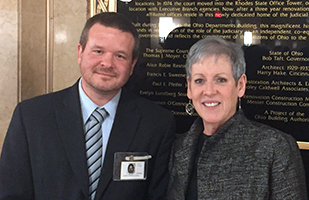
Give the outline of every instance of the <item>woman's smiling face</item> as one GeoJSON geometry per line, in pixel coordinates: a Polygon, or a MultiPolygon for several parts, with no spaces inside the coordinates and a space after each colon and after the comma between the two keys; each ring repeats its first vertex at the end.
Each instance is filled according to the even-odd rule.
{"type": "Polygon", "coordinates": [[[191,70],[191,79],[187,78],[188,87],[187,92],[188,99],[191,99],[196,110],[203,120],[204,128],[209,125],[215,128],[214,132],[219,129],[227,120],[233,116],[236,111],[237,101],[238,97],[242,97],[245,91],[246,77],[244,74],[240,77],[236,84],[232,71],[232,66],[228,57],[224,54],[216,55],[212,54],[202,59],[198,62],[192,65],[191,70]]]}

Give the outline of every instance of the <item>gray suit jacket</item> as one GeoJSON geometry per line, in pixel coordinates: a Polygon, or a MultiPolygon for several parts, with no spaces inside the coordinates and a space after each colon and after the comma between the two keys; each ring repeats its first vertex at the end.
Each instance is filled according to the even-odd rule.
{"type": "MultiPolygon", "coordinates": [[[[54,200],[87,200],[88,188],[88,175],[86,161],[83,125],[77,84],[69,88],[55,93],[45,95],[21,102],[16,108],[4,142],[0,163],[0,200],[29,199],[54,200]]],[[[120,99],[108,144],[100,180],[97,191],[97,200],[102,199],[110,200],[115,199],[133,200],[140,199],[160,199],[165,198],[168,175],[168,162],[171,148],[174,137],[174,118],[170,112],[146,100],[123,89],[120,99]],[[144,181],[113,181],[114,152],[146,152],[153,157],[148,162],[148,178],[144,181]]]]}
{"type": "MultiPolygon", "coordinates": [[[[304,168],[298,147],[294,139],[289,135],[265,125],[249,121],[241,111],[233,116],[221,129],[208,139],[204,144],[198,159],[197,182],[198,200],[208,199],[271,199],[307,199],[304,168]]],[[[203,130],[202,118],[198,118],[194,123],[188,133],[184,134],[179,138],[175,142],[172,152],[170,164],[170,177],[167,200],[184,200],[191,172],[192,172],[195,158],[195,151],[198,139],[203,130]]]]}

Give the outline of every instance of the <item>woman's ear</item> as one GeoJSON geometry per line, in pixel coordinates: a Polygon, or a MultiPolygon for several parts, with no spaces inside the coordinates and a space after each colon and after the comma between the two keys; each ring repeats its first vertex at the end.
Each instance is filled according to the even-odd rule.
{"type": "Polygon", "coordinates": [[[245,74],[242,74],[240,78],[238,80],[237,85],[238,93],[238,97],[242,97],[245,93],[247,78],[245,74]]]}
{"type": "Polygon", "coordinates": [[[191,91],[190,87],[191,89],[190,84],[190,80],[187,76],[186,80],[187,82],[187,97],[190,99],[192,99],[191,96],[192,98],[191,91]]]}

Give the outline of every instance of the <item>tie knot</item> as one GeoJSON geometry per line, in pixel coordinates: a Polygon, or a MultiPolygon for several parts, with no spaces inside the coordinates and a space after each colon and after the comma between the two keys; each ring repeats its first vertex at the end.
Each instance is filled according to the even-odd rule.
{"type": "Polygon", "coordinates": [[[98,123],[102,123],[104,119],[105,118],[106,118],[108,114],[106,110],[103,108],[96,108],[91,115],[98,123]]]}

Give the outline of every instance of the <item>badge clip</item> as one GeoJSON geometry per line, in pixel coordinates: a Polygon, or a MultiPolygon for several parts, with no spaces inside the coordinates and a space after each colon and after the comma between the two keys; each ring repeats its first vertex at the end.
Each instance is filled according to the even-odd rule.
{"type": "Polygon", "coordinates": [[[152,158],[152,156],[151,155],[141,156],[137,156],[129,155],[131,156],[126,156],[125,159],[127,161],[135,161],[148,160],[152,158]]]}

